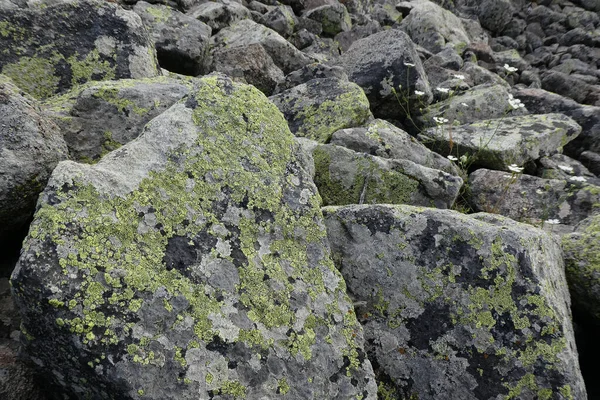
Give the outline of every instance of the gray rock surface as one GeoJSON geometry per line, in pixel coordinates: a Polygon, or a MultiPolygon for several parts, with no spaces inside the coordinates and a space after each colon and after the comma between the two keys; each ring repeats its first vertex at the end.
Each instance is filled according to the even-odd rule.
{"type": "Polygon", "coordinates": [[[147,123],[190,92],[194,81],[165,77],[147,79],[92,82],[80,86],[63,95],[50,98],[44,103],[46,112],[60,128],[68,147],[70,159],[79,162],[94,163],[107,153],[118,148],[139,136],[147,123]]]}
{"type": "Polygon", "coordinates": [[[369,103],[362,89],[354,83],[334,78],[324,78],[322,79],[314,79],[273,96],[269,98],[280,110],[288,122],[290,129],[296,136],[309,138],[322,143],[328,142],[335,131],[341,129],[359,126],[366,122],[371,115],[369,108],[369,103]]]}
{"type": "Polygon", "coordinates": [[[312,150],[312,155],[315,167],[315,183],[323,200],[323,205],[374,204],[378,203],[395,204],[406,204],[442,208],[450,208],[454,203],[458,195],[463,182],[460,177],[437,170],[425,167],[405,159],[386,159],[353,151],[344,147],[329,144],[316,146],[312,150]]]}
{"type": "Polygon", "coordinates": [[[510,165],[522,166],[527,162],[535,160],[543,156],[559,152],[563,146],[578,135],[582,128],[574,121],[568,117],[561,114],[540,114],[492,119],[459,126],[449,126],[443,123],[434,128],[427,129],[420,137],[433,150],[442,154],[452,154],[459,158],[464,154],[472,159],[470,163],[480,167],[507,171],[510,165]]]}
{"type": "Polygon", "coordinates": [[[376,398],[376,385],[371,367],[362,350],[362,330],[356,319],[342,279],[331,260],[317,192],[297,153],[298,149],[279,111],[255,88],[234,83],[221,75],[206,76],[190,95],[150,122],[138,139],[113,152],[93,166],[66,161],[57,166],[41,199],[20,259],[11,278],[14,298],[21,315],[27,353],[61,394],[77,398],[161,399],[212,398],[265,399],[285,394],[291,398],[376,398]]]}
{"type": "Polygon", "coordinates": [[[326,4],[307,11],[303,16],[312,19],[321,23],[323,34],[330,36],[334,36],[341,32],[350,30],[352,28],[352,24],[350,16],[345,6],[338,1],[334,0],[330,4],[326,4]]]}
{"type": "Polygon", "coordinates": [[[58,162],[67,158],[67,148],[58,126],[43,114],[38,102],[25,94],[10,81],[6,76],[0,75],[0,240],[4,240],[6,235],[12,235],[12,232],[23,228],[33,214],[38,196],[43,189],[53,169],[58,162]]]}
{"type": "Polygon", "coordinates": [[[138,15],[109,2],[92,0],[72,0],[35,8],[3,10],[0,14],[0,25],[2,29],[0,36],[0,73],[11,77],[16,85],[36,98],[47,98],[57,93],[64,92],[73,86],[92,80],[153,77],[159,74],[154,46],[138,15]]]}
{"type": "Polygon", "coordinates": [[[205,23],[212,28],[215,33],[239,21],[245,20],[251,17],[249,10],[237,1],[224,0],[226,1],[203,1],[189,9],[186,14],[205,23]]]}
{"type": "Polygon", "coordinates": [[[323,211],[335,261],[346,281],[349,293],[357,305],[356,313],[364,327],[367,352],[374,362],[384,398],[453,399],[495,399],[504,398],[537,399],[587,398],[579,369],[571,322],[570,302],[560,247],[557,240],[537,229],[497,216],[482,214],[467,216],[455,212],[406,206],[375,205],[369,206],[325,207],[323,211]]]}

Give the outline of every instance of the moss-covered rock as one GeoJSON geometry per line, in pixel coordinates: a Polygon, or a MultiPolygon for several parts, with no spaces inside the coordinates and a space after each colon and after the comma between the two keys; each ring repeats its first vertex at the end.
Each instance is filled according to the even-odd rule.
{"type": "Polygon", "coordinates": [[[380,399],[586,399],[585,387],[580,373],[571,322],[570,303],[559,240],[535,228],[489,214],[464,215],[448,210],[425,209],[407,206],[372,205],[368,206],[324,207],[323,211],[335,261],[345,279],[357,307],[356,312],[365,331],[366,348],[378,378],[380,399]]]}
{"type": "Polygon", "coordinates": [[[139,78],[157,76],[158,70],[154,46],[139,17],[135,14],[108,2],[95,0],[72,0],[49,5],[42,4],[36,7],[21,9],[5,9],[0,16],[0,72],[12,78],[15,84],[36,98],[46,98],[69,89],[73,86],[92,80],[103,80],[125,78],[139,78]]]}
{"type": "Polygon", "coordinates": [[[151,121],[140,137],[105,156],[97,165],[60,162],[45,190],[12,279],[14,298],[22,314],[26,350],[49,380],[63,393],[77,398],[154,399],[212,398],[245,399],[276,398],[283,393],[292,398],[377,398],[372,368],[362,349],[362,331],[345,290],[344,281],[332,263],[316,189],[298,156],[295,141],[278,109],[254,87],[237,84],[222,76],[213,75],[203,78],[194,92],[151,121]]]}

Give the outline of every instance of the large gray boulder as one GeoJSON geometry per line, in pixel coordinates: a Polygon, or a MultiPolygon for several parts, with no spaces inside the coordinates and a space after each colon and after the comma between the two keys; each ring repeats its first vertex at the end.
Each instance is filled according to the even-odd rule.
{"type": "Polygon", "coordinates": [[[406,110],[398,103],[400,99],[407,98],[413,101],[413,104],[430,102],[432,98],[431,90],[426,75],[414,44],[406,33],[395,29],[390,29],[369,36],[354,42],[348,50],[335,62],[347,72],[349,80],[359,85],[365,92],[374,115],[379,118],[401,118],[406,117],[406,110]],[[415,90],[423,92],[421,96],[415,94],[415,90]]]}
{"type": "Polygon", "coordinates": [[[127,143],[140,135],[146,123],[164,111],[187,94],[193,85],[191,80],[187,80],[163,77],[134,80],[127,80],[92,82],[79,86],[65,94],[48,99],[44,104],[47,115],[51,117],[60,128],[68,147],[70,159],[76,161],[90,163],[96,162],[107,153],[127,143]]]}
{"type": "Polygon", "coordinates": [[[546,155],[550,155],[561,151],[563,146],[578,135],[581,131],[581,127],[569,117],[561,114],[541,114],[496,118],[459,126],[449,126],[445,124],[441,124],[436,127],[425,130],[419,137],[432,149],[442,154],[453,154],[457,157],[465,155],[471,158],[470,163],[487,168],[508,171],[508,167],[513,164],[520,166],[546,155]]]}
{"type": "Polygon", "coordinates": [[[328,144],[317,146],[311,149],[315,168],[315,175],[314,180],[325,205],[370,204],[380,203],[405,204],[442,208],[450,208],[454,203],[458,195],[463,182],[460,177],[437,170],[425,167],[405,159],[387,159],[356,152],[343,147],[328,144]]]}
{"type": "Polygon", "coordinates": [[[52,171],[58,162],[67,158],[67,147],[57,125],[49,118],[44,115],[37,101],[26,95],[5,76],[0,75],[0,241],[17,230],[22,229],[33,214],[38,196],[43,189],[52,171]]]}
{"type": "Polygon", "coordinates": [[[324,207],[323,211],[334,257],[357,307],[356,312],[364,328],[367,352],[373,363],[382,393],[393,399],[463,399],[468,400],[517,399],[587,399],[580,371],[571,322],[570,301],[559,242],[540,230],[501,217],[484,214],[468,216],[447,210],[428,209],[406,206],[374,205],[368,206],[324,207]]]}
{"type": "Polygon", "coordinates": [[[95,0],[71,0],[43,6],[24,9],[4,9],[0,15],[0,25],[2,29],[0,36],[0,73],[11,77],[16,85],[36,98],[46,98],[58,93],[64,92],[73,86],[92,80],[100,80],[153,77],[159,74],[153,42],[145,29],[139,16],[116,5],[108,2],[95,0]]]}
{"type": "Polygon", "coordinates": [[[297,154],[298,149],[282,115],[258,90],[217,75],[203,78],[195,91],[146,125],[143,135],[92,165],[63,162],[57,166],[42,196],[20,259],[11,278],[15,301],[22,315],[26,352],[61,395],[77,398],[162,399],[266,399],[285,395],[291,398],[339,399],[375,399],[377,390],[371,366],[362,349],[362,334],[342,278],[332,263],[316,189],[297,154]]]}

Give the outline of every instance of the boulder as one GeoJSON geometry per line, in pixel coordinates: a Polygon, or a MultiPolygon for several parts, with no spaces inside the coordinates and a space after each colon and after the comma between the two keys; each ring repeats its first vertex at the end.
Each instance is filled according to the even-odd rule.
{"type": "Polygon", "coordinates": [[[205,73],[207,69],[209,49],[209,39],[212,32],[210,27],[204,23],[162,4],[152,5],[143,1],[138,1],[132,10],[141,16],[143,22],[149,29],[154,40],[160,66],[170,71],[186,75],[196,76],[205,73]]]}
{"type": "Polygon", "coordinates": [[[0,37],[0,48],[5,49],[0,54],[0,73],[11,77],[16,85],[36,98],[46,98],[58,93],[64,92],[76,85],[92,80],[108,80],[112,79],[153,77],[159,75],[154,45],[138,15],[109,2],[94,0],[71,0],[40,7],[20,9],[4,9],[0,15],[0,26],[2,30],[0,37]]]}
{"type": "Polygon", "coordinates": [[[376,399],[376,386],[370,364],[362,349],[362,330],[355,317],[341,277],[332,263],[316,189],[297,154],[297,147],[279,111],[256,88],[235,83],[222,75],[205,76],[191,94],[148,123],[143,135],[91,165],[64,161],[57,166],[42,196],[22,253],[11,279],[14,299],[21,314],[26,352],[60,395],[76,398],[163,399],[208,398],[275,398],[284,394],[292,398],[353,398],[376,399]]]}
{"type": "Polygon", "coordinates": [[[334,78],[344,81],[348,81],[347,75],[341,67],[337,66],[330,66],[319,63],[311,63],[285,76],[284,80],[278,84],[273,94],[277,94],[315,79],[334,78]]]}
{"type": "Polygon", "coordinates": [[[551,155],[561,151],[562,147],[580,133],[581,127],[569,117],[561,114],[540,114],[492,119],[459,126],[448,126],[440,123],[436,128],[429,128],[419,136],[431,149],[444,155],[452,154],[458,157],[465,155],[471,158],[470,164],[486,168],[508,171],[509,166],[514,164],[520,166],[546,155],[551,155]]]}
{"type": "Polygon", "coordinates": [[[239,21],[251,18],[250,10],[249,10],[238,2],[226,0],[221,2],[213,1],[203,1],[186,11],[186,14],[205,23],[215,32],[217,32],[239,21]]]}
{"type": "Polygon", "coordinates": [[[448,159],[430,150],[403,130],[384,120],[373,120],[363,127],[343,129],[336,132],[332,135],[330,143],[336,145],[345,147],[355,151],[365,153],[383,158],[408,160],[420,165],[433,169],[437,169],[453,175],[460,175],[457,167],[448,159]]]}
{"type": "Polygon", "coordinates": [[[432,95],[426,75],[414,44],[408,35],[402,31],[391,28],[356,41],[350,47],[336,62],[345,69],[350,80],[360,86],[368,97],[373,114],[379,118],[402,118],[407,114],[398,102],[402,98],[408,98],[416,101],[418,97],[426,104],[431,101],[432,95]],[[423,92],[422,96],[415,95],[415,90],[423,92]]]}
{"type": "Polygon", "coordinates": [[[352,27],[350,16],[345,6],[336,0],[330,4],[326,4],[312,9],[305,12],[303,16],[314,20],[322,24],[323,34],[331,37],[341,32],[349,31],[352,27]]]}
{"type": "Polygon", "coordinates": [[[600,325],[600,213],[587,218],[581,222],[573,233],[562,237],[562,247],[564,252],[566,272],[574,308],[583,312],[591,321],[595,325],[600,325]]]}
{"type": "Polygon", "coordinates": [[[322,143],[328,142],[332,134],[338,130],[362,125],[371,115],[369,108],[369,103],[362,89],[354,83],[334,78],[324,78],[322,79],[314,79],[273,96],[269,98],[280,110],[284,115],[293,134],[315,140],[322,143]]]}
{"type": "Polygon", "coordinates": [[[556,179],[546,179],[529,175],[488,170],[482,168],[471,173],[468,180],[471,194],[469,202],[476,211],[481,211],[497,213],[511,218],[517,221],[538,225],[542,225],[547,221],[552,221],[572,227],[600,208],[600,187],[587,182],[588,178],[581,176],[572,176],[568,180],[556,179]]]}
{"type": "Polygon", "coordinates": [[[567,156],[566,155],[557,153],[551,156],[542,157],[537,161],[538,167],[536,173],[537,176],[547,179],[555,179],[570,180],[573,176],[583,177],[590,183],[596,185],[600,185],[600,180],[597,179],[594,174],[587,169],[582,163],[567,156]]]}
{"type": "Polygon", "coordinates": [[[579,368],[571,320],[570,299],[566,283],[561,250],[557,239],[537,229],[502,217],[485,214],[469,216],[452,211],[403,206],[382,205],[325,207],[323,211],[335,261],[346,281],[348,290],[357,306],[356,313],[364,328],[367,354],[371,357],[379,384],[379,393],[395,399],[517,399],[588,398],[579,368]]]}
{"type": "Polygon", "coordinates": [[[60,128],[68,147],[70,159],[79,162],[94,163],[107,153],[133,140],[141,134],[146,123],[164,111],[187,94],[193,85],[192,81],[163,77],[145,79],[92,82],[80,86],[63,95],[50,98],[44,103],[46,112],[60,128]]]}
{"type": "Polygon", "coordinates": [[[287,6],[278,6],[272,8],[261,16],[260,23],[275,31],[284,37],[290,37],[294,32],[295,27],[298,25],[298,19],[295,15],[291,7],[287,6]]]}
{"type": "Polygon", "coordinates": [[[399,204],[406,204],[442,208],[450,208],[454,203],[458,195],[463,182],[460,177],[422,166],[411,161],[400,159],[386,159],[358,152],[342,147],[329,144],[317,146],[311,149],[315,167],[315,183],[323,200],[323,205],[374,204],[380,203],[399,204]]]}
{"type": "Polygon", "coordinates": [[[6,76],[0,75],[0,238],[2,242],[16,231],[24,228],[33,214],[38,196],[43,189],[52,171],[58,162],[67,158],[67,147],[57,125],[49,118],[44,115],[38,102],[21,91],[6,76]]]}
{"type": "Polygon", "coordinates": [[[574,76],[555,71],[549,71],[541,75],[542,88],[572,99],[579,103],[600,107],[600,86],[596,85],[591,85],[580,79],[574,76]]]}
{"type": "Polygon", "coordinates": [[[600,178],[600,154],[590,151],[585,151],[580,154],[580,159],[583,164],[593,173],[600,178]]]}
{"type": "Polygon", "coordinates": [[[483,0],[478,5],[478,15],[481,26],[496,34],[502,32],[505,27],[513,18],[513,14],[515,10],[510,0],[483,0]]]}

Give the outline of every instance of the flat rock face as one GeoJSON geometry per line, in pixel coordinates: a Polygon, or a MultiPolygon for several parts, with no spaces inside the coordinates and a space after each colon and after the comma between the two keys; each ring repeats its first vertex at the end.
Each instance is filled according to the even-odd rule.
{"type": "Polygon", "coordinates": [[[0,72],[12,78],[16,85],[36,98],[46,98],[69,89],[73,86],[92,80],[105,80],[125,78],[138,78],[158,76],[158,71],[154,46],[140,19],[135,13],[126,11],[114,4],[102,1],[90,0],[73,0],[38,8],[18,9],[5,9],[0,15],[0,48],[5,49],[0,55],[0,72]]]}
{"type": "Polygon", "coordinates": [[[13,231],[25,228],[27,222],[33,214],[38,196],[43,189],[53,169],[59,161],[67,159],[67,147],[57,125],[49,118],[44,115],[37,101],[26,95],[5,76],[0,75],[0,241],[13,231]]]}
{"type": "Polygon", "coordinates": [[[580,374],[570,318],[570,301],[559,244],[554,238],[537,229],[501,217],[484,214],[469,216],[446,210],[425,209],[407,206],[374,205],[366,206],[327,207],[323,209],[334,258],[347,283],[349,293],[357,305],[357,315],[365,330],[366,348],[380,382],[379,393],[390,398],[447,399],[586,399],[585,388],[580,374]]]}
{"type": "Polygon", "coordinates": [[[362,349],[362,330],[356,319],[342,278],[331,261],[316,189],[297,154],[298,150],[281,114],[260,92],[250,86],[236,84],[221,75],[204,77],[195,91],[148,124],[143,135],[91,166],[67,161],[58,165],[43,195],[12,279],[13,295],[22,315],[26,351],[61,393],[77,398],[161,399],[234,398],[259,399],[278,397],[328,399],[375,399],[377,390],[371,366],[362,349]]]}
{"type": "Polygon", "coordinates": [[[551,155],[560,151],[564,145],[577,136],[581,131],[581,127],[569,117],[561,114],[542,114],[500,118],[481,121],[456,127],[443,125],[427,129],[420,137],[432,149],[442,154],[452,154],[458,157],[465,155],[473,157],[472,163],[480,167],[508,171],[508,166],[514,164],[521,166],[527,162],[535,160],[546,155],[551,155]]]}

